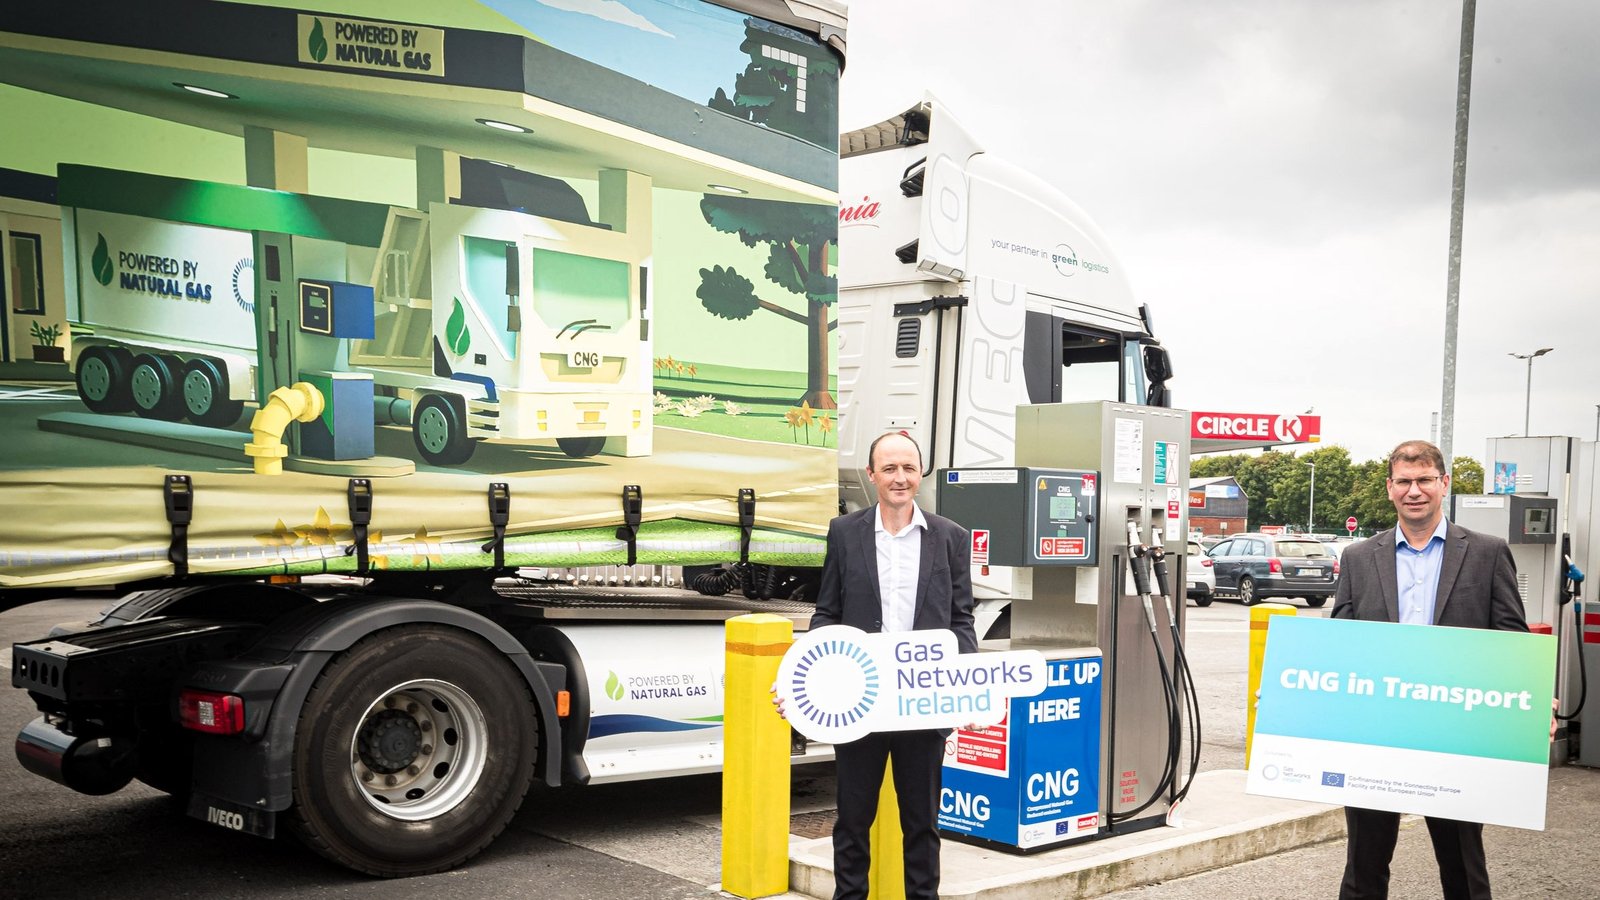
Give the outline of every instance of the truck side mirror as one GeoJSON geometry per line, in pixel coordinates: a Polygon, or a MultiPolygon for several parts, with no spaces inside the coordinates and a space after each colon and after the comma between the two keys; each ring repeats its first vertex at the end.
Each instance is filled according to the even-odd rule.
{"type": "Polygon", "coordinates": [[[1165,383],[1172,375],[1172,371],[1169,353],[1164,347],[1154,344],[1148,344],[1143,347],[1145,369],[1151,384],[1165,383]]]}

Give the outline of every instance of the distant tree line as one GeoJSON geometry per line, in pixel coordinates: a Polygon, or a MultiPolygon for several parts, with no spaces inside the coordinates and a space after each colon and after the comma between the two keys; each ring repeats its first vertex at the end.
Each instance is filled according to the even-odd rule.
{"type": "MultiPolygon", "coordinates": [[[[1353,464],[1346,448],[1331,445],[1303,454],[1270,451],[1257,456],[1242,454],[1193,458],[1191,466],[1191,479],[1233,476],[1248,499],[1248,526],[1255,529],[1263,525],[1286,525],[1302,531],[1307,528],[1311,493],[1312,466],[1307,463],[1315,463],[1315,518],[1310,531],[1344,533],[1346,519],[1353,514],[1359,522],[1359,533],[1368,534],[1393,526],[1397,517],[1387,494],[1387,457],[1353,464]]],[[[1456,456],[1452,466],[1452,494],[1482,494],[1485,474],[1481,463],[1469,457],[1456,456]]]]}

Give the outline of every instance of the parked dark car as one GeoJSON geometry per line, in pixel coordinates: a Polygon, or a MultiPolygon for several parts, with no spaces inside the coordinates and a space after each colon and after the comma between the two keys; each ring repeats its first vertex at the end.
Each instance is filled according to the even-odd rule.
{"type": "Polygon", "coordinates": [[[1303,598],[1309,607],[1322,607],[1334,593],[1339,571],[1339,561],[1322,542],[1301,537],[1250,533],[1234,536],[1210,550],[1216,582],[1215,592],[1219,596],[1236,597],[1247,607],[1268,598],[1303,598]]]}

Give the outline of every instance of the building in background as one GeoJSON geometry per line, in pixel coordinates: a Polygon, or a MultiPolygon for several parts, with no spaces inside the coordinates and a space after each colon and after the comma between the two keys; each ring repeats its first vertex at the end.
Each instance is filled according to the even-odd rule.
{"type": "Polygon", "coordinates": [[[1233,476],[1193,479],[1189,484],[1189,526],[1191,531],[1203,535],[1230,535],[1247,531],[1248,498],[1233,476]]]}

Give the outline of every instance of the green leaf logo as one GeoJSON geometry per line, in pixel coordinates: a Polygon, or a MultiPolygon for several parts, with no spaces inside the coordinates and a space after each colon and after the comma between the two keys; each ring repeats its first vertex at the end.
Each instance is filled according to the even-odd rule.
{"type": "Polygon", "coordinates": [[[313,60],[319,63],[323,62],[326,58],[328,50],[328,45],[320,18],[314,18],[314,24],[308,39],[308,51],[313,60]]]}
{"type": "Polygon", "coordinates": [[[624,695],[624,687],[614,671],[609,672],[605,687],[605,691],[608,697],[615,701],[619,701],[623,699],[624,695]]]}
{"type": "Polygon", "coordinates": [[[97,232],[97,243],[91,259],[92,273],[96,280],[104,286],[110,286],[114,273],[114,268],[106,239],[103,234],[97,232]]]}
{"type": "Polygon", "coordinates": [[[458,356],[466,355],[470,347],[470,332],[466,325],[466,320],[464,307],[459,298],[453,298],[453,304],[452,311],[446,323],[446,339],[447,345],[451,352],[458,356]]]}

